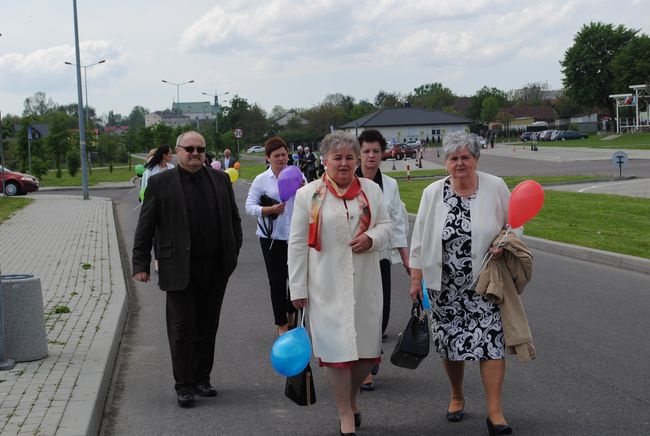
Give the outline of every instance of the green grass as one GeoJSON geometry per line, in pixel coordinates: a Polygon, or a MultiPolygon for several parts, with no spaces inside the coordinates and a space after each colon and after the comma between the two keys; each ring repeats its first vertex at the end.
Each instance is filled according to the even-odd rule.
{"type": "Polygon", "coordinates": [[[25,207],[29,204],[35,200],[28,198],[17,198],[13,197],[9,198],[8,197],[0,196],[0,224],[14,213],[19,210],[25,207]]]}
{"type": "Polygon", "coordinates": [[[647,229],[650,215],[650,199],[611,195],[552,191],[546,190],[545,195],[545,203],[539,214],[525,226],[525,233],[531,236],[583,246],[645,258],[650,258],[650,233],[647,229]]]}
{"type": "Polygon", "coordinates": [[[606,136],[592,135],[588,138],[580,140],[555,141],[545,142],[538,142],[538,146],[543,147],[547,146],[560,147],[578,147],[601,148],[641,149],[646,150],[650,150],[650,134],[642,133],[629,133],[610,140],[602,139],[606,136]]]}
{"type": "MultiPolygon", "coordinates": [[[[546,190],[544,206],[538,215],[525,226],[525,233],[530,236],[646,258],[650,258],[650,233],[647,229],[650,212],[650,199],[600,194],[563,192],[546,190]],[[623,210],[625,214],[625,219],[618,219],[623,210]]],[[[416,213],[419,206],[422,190],[432,183],[433,179],[399,180],[400,194],[409,212],[416,213]]],[[[594,180],[589,176],[541,176],[532,178],[543,185],[594,180]]],[[[511,190],[518,183],[528,178],[522,177],[504,177],[511,190]]]]}
{"type": "Polygon", "coordinates": [[[259,160],[245,159],[241,159],[240,164],[239,177],[243,179],[252,180],[259,174],[266,170],[266,165],[263,161],[259,160]]]}
{"type": "MultiPolygon", "coordinates": [[[[114,167],[112,174],[108,168],[92,168],[92,174],[89,174],[89,186],[93,186],[100,182],[127,182],[135,175],[135,171],[133,168],[129,171],[128,166],[114,167]]],[[[66,170],[63,170],[61,179],[56,177],[56,172],[50,172],[42,177],[40,181],[41,186],[58,186],[81,186],[81,171],[74,177],[70,176],[66,170]]]]}

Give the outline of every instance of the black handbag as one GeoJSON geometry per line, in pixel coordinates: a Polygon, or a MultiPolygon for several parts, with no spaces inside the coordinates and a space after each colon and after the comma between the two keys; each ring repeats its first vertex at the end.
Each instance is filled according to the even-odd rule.
{"type": "MultiPolygon", "coordinates": [[[[285,396],[292,400],[295,404],[302,406],[307,406],[316,402],[315,387],[314,388],[313,372],[309,363],[302,372],[294,376],[287,377],[285,384],[285,396]]],[[[295,312],[292,328],[305,325],[304,324],[305,309],[295,312]]]]}
{"type": "Polygon", "coordinates": [[[313,375],[310,364],[308,364],[304,371],[294,376],[287,377],[285,387],[285,396],[292,400],[295,404],[302,406],[307,406],[316,402],[316,398],[314,384],[313,375]]]}
{"type": "Polygon", "coordinates": [[[428,355],[430,342],[428,313],[422,308],[422,303],[419,299],[413,305],[410,318],[404,331],[399,335],[397,343],[391,355],[390,359],[393,364],[397,366],[409,369],[413,369],[417,368],[424,358],[428,355]]]}

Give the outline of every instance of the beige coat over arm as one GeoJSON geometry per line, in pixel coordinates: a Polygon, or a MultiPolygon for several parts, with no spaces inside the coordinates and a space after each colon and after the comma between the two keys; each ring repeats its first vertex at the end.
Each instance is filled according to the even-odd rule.
{"type": "Polygon", "coordinates": [[[349,218],[344,202],[327,192],[322,205],[321,240],[321,252],[307,246],[312,197],[323,181],[319,179],[298,190],[295,200],[288,246],[288,259],[291,300],[309,298],[309,314],[314,354],[325,362],[340,362],[379,357],[381,350],[382,289],[379,265],[379,250],[385,249],[392,233],[392,224],[382,200],[382,192],[378,185],[368,179],[360,179],[363,190],[367,196],[371,211],[371,223],[366,233],[373,241],[372,247],[366,253],[354,254],[348,244],[359,223],[360,205],[356,199],[347,202],[349,218]]]}

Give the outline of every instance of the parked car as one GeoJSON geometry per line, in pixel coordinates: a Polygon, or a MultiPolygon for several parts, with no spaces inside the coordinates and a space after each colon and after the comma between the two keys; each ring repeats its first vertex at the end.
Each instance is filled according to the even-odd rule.
{"type": "Polygon", "coordinates": [[[404,148],[417,149],[419,149],[422,145],[421,141],[419,140],[409,140],[404,143],[404,148]]]}
{"type": "Polygon", "coordinates": [[[584,133],[573,131],[568,130],[566,131],[561,131],[557,134],[555,139],[558,140],[565,140],[584,139],[588,137],[588,135],[584,133]]]}
{"type": "Polygon", "coordinates": [[[477,136],[477,140],[481,148],[485,149],[486,147],[487,149],[487,141],[484,137],[480,136],[477,136]]]}
{"type": "Polygon", "coordinates": [[[39,182],[37,178],[31,175],[13,171],[5,167],[3,172],[0,165],[0,187],[3,179],[4,180],[5,194],[8,196],[24,195],[30,192],[38,191],[39,187],[39,182]]]}
{"type": "Polygon", "coordinates": [[[537,132],[524,132],[520,135],[520,139],[522,142],[526,142],[532,140],[533,140],[533,135],[537,132]]]}
{"type": "Polygon", "coordinates": [[[394,157],[395,159],[399,160],[405,157],[415,158],[417,153],[415,149],[406,148],[398,144],[388,146],[382,155],[382,160],[390,159],[394,157]]]}
{"type": "Polygon", "coordinates": [[[263,152],[265,151],[264,147],[257,145],[256,145],[247,149],[247,153],[254,153],[263,152]]]}

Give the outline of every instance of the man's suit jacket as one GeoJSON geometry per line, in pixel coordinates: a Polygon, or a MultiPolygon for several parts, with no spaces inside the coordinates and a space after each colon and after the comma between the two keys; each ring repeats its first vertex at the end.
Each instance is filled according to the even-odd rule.
{"type": "Polygon", "coordinates": [[[231,156],[229,160],[229,164],[227,167],[225,164],[225,160],[224,158],[221,162],[222,164],[222,169],[226,170],[225,169],[233,167],[236,162],[238,162],[238,160],[233,156],[231,156]]]}
{"type": "MultiPolygon", "coordinates": [[[[152,241],[155,234],[158,250],[159,276],[159,288],[164,291],[179,291],[188,287],[190,275],[191,240],[186,202],[181,182],[181,175],[177,167],[153,176],[149,179],[135,234],[132,259],[133,273],[150,271],[152,241]]],[[[231,183],[228,174],[205,167],[216,196],[204,201],[216,201],[220,220],[218,224],[222,246],[220,265],[215,265],[215,270],[229,277],[237,265],[237,259],[242,242],[241,222],[231,183]]]]}

